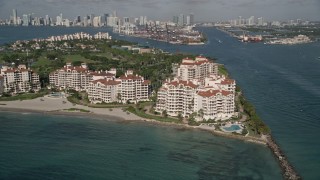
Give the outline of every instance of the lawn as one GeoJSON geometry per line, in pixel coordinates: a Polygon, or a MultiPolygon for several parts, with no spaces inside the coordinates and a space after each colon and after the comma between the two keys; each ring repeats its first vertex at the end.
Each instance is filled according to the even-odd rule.
{"type": "Polygon", "coordinates": [[[93,55],[102,57],[106,57],[111,59],[112,58],[112,54],[109,52],[105,52],[107,53],[95,53],[91,55],[93,55]]]}
{"type": "Polygon", "coordinates": [[[87,59],[84,57],[80,55],[76,54],[77,55],[65,55],[63,56],[66,62],[70,62],[81,61],[87,63],[94,63],[95,61],[88,59],[87,59]]]}
{"type": "Polygon", "coordinates": [[[38,57],[40,58],[32,65],[37,66],[50,66],[51,65],[51,61],[46,58],[45,56],[40,56],[42,57],[38,57]]]}

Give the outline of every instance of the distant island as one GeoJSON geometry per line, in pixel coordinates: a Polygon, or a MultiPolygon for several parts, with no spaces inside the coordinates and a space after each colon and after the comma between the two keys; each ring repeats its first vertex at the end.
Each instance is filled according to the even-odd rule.
{"type": "Polygon", "coordinates": [[[198,45],[202,45],[205,43],[206,39],[203,34],[196,30],[194,30],[194,26],[178,26],[175,24],[170,23],[170,24],[162,22],[162,23],[157,24],[153,22],[149,22],[151,23],[144,26],[129,25],[117,26],[113,28],[113,32],[118,33],[122,35],[125,35],[137,37],[150,39],[160,41],[167,42],[173,44],[198,45]]]}
{"type": "Polygon", "coordinates": [[[283,22],[275,21],[271,22],[267,22],[263,21],[263,18],[259,18],[257,23],[252,15],[249,19],[240,19],[230,20],[230,22],[216,23],[212,25],[232,36],[236,38],[242,42],[262,42],[266,44],[276,44],[289,45],[309,43],[320,40],[320,33],[319,29],[320,25],[319,22],[315,22],[303,21],[300,18],[295,21],[283,22]]]}
{"type": "MultiPolygon", "coordinates": [[[[224,66],[215,62],[213,58],[186,54],[171,54],[164,51],[110,38],[68,38],[56,41],[44,40],[18,41],[11,44],[7,44],[1,48],[0,55],[2,65],[0,75],[0,109],[12,111],[27,111],[59,114],[112,117],[116,119],[131,120],[140,120],[206,130],[215,134],[268,145],[279,160],[286,177],[299,178],[271,137],[269,129],[256,113],[255,108],[245,98],[240,88],[230,76],[224,66]]],[[[66,35],[63,37],[75,37],[66,35]]]]}

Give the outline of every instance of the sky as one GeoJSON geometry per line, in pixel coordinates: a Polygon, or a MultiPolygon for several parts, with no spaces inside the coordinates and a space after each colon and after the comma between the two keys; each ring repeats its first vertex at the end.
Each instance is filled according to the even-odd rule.
{"type": "Polygon", "coordinates": [[[171,20],[174,15],[194,13],[196,21],[208,22],[235,19],[241,16],[246,19],[251,16],[262,17],[267,20],[283,20],[300,19],[314,21],[320,21],[320,0],[0,0],[0,19],[8,19],[12,13],[12,9],[17,9],[18,16],[22,17],[22,14],[29,14],[34,13],[38,17],[43,17],[47,15],[54,18],[62,12],[64,18],[74,19],[78,15],[83,16],[89,14],[101,15],[105,13],[111,14],[115,9],[119,17],[138,17],[142,15],[155,20],[171,20]]]}

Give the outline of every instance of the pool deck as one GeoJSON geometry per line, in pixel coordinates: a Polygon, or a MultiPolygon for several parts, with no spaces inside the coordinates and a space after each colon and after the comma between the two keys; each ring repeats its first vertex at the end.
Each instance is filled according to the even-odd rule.
{"type": "Polygon", "coordinates": [[[231,124],[233,123],[228,123],[224,126],[221,126],[221,130],[224,132],[229,133],[235,132],[241,134],[243,129],[244,129],[242,124],[241,123],[237,123],[231,124]],[[235,131],[229,131],[224,129],[224,128],[228,128],[234,125],[235,125],[236,125],[240,127],[240,129],[235,131]]]}

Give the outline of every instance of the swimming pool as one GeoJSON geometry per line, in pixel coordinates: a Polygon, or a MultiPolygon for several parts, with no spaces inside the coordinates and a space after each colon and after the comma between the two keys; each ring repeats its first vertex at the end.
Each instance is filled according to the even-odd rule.
{"type": "Polygon", "coordinates": [[[230,126],[226,126],[222,127],[222,129],[228,132],[235,132],[240,130],[243,128],[241,126],[237,124],[234,124],[230,126]]]}

